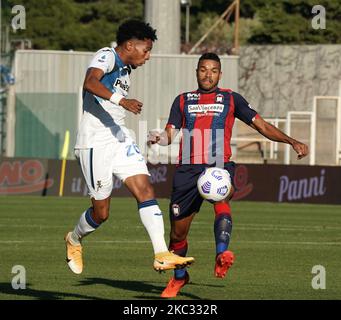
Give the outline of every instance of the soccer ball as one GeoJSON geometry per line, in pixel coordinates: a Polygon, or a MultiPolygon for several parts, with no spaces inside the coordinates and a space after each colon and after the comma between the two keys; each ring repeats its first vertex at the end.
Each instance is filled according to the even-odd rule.
{"type": "Polygon", "coordinates": [[[201,196],[205,199],[209,201],[214,201],[212,202],[220,201],[224,199],[228,196],[231,191],[232,186],[231,179],[230,175],[228,171],[217,167],[209,167],[202,173],[198,179],[197,184],[198,190],[201,196]]]}

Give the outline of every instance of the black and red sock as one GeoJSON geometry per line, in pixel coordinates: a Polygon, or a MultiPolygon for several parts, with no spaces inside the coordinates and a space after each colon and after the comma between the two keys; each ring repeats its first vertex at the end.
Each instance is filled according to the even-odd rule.
{"type": "Polygon", "coordinates": [[[215,213],[214,232],[215,236],[216,250],[217,255],[227,250],[228,248],[232,231],[232,221],[230,205],[227,203],[218,203],[214,205],[215,213]]]}
{"type": "MultiPolygon", "coordinates": [[[[188,247],[187,239],[184,240],[179,242],[170,242],[169,250],[173,251],[176,254],[180,256],[185,257],[187,253],[188,247]]],[[[174,270],[174,275],[175,279],[182,279],[185,277],[186,273],[186,268],[182,268],[184,269],[178,269],[174,270]]]]}

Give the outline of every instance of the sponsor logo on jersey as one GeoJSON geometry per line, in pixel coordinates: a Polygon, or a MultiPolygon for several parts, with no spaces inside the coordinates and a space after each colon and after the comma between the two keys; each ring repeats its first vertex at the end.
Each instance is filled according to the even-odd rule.
{"type": "Polygon", "coordinates": [[[120,79],[116,79],[115,84],[114,82],[114,87],[119,87],[123,90],[127,92],[128,92],[129,89],[129,85],[125,83],[123,83],[120,79]]]}
{"type": "Polygon", "coordinates": [[[101,56],[99,60],[98,58],[98,62],[102,62],[101,63],[105,62],[106,56],[107,55],[103,55],[102,58],[101,56]]]}
{"type": "Polygon", "coordinates": [[[215,100],[217,103],[222,103],[224,100],[224,96],[221,94],[217,94],[215,100]]]}
{"type": "Polygon", "coordinates": [[[224,105],[222,104],[194,104],[192,105],[188,105],[188,112],[191,113],[205,113],[209,112],[218,113],[222,113],[224,109],[224,105]]]}
{"type": "Polygon", "coordinates": [[[200,93],[187,93],[187,100],[190,101],[195,100],[199,100],[200,98],[200,93]]]}
{"type": "Polygon", "coordinates": [[[121,75],[123,76],[131,73],[131,68],[128,64],[127,66],[125,66],[122,68],[120,68],[121,75]]]}

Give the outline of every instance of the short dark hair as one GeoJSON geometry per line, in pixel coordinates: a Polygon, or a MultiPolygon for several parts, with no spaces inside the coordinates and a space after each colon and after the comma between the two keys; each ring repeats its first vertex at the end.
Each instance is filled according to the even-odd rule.
{"type": "Polygon", "coordinates": [[[199,67],[200,62],[203,60],[213,60],[219,62],[220,66],[221,64],[221,63],[220,59],[218,55],[212,52],[209,52],[202,54],[200,58],[199,59],[197,67],[199,67]]]}
{"type": "Polygon", "coordinates": [[[136,39],[140,40],[149,39],[153,41],[157,40],[156,31],[156,29],[153,29],[149,24],[142,21],[136,20],[128,20],[119,26],[116,37],[117,44],[119,45],[127,41],[132,39],[136,39]]]}

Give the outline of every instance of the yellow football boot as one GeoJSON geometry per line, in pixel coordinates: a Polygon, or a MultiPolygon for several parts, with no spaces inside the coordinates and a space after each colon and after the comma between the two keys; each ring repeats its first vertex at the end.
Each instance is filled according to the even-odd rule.
{"type": "Polygon", "coordinates": [[[71,232],[70,232],[65,236],[66,250],[66,261],[68,265],[71,270],[72,271],[77,274],[81,274],[83,270],[82,251],[82,246],[80,245],[73,245],[70,240],[71,232]]]}
{"type": "Polygon", "coordinates": [[[181,269],[192,264],[194,262],[194,258],[192,257],[182,257],[177,255],[172,252],[166,251],[167,252],[162,252],[155,255],[154,264],[153,266],[156,271],[163,271],[175,269],[181,269]]]}

